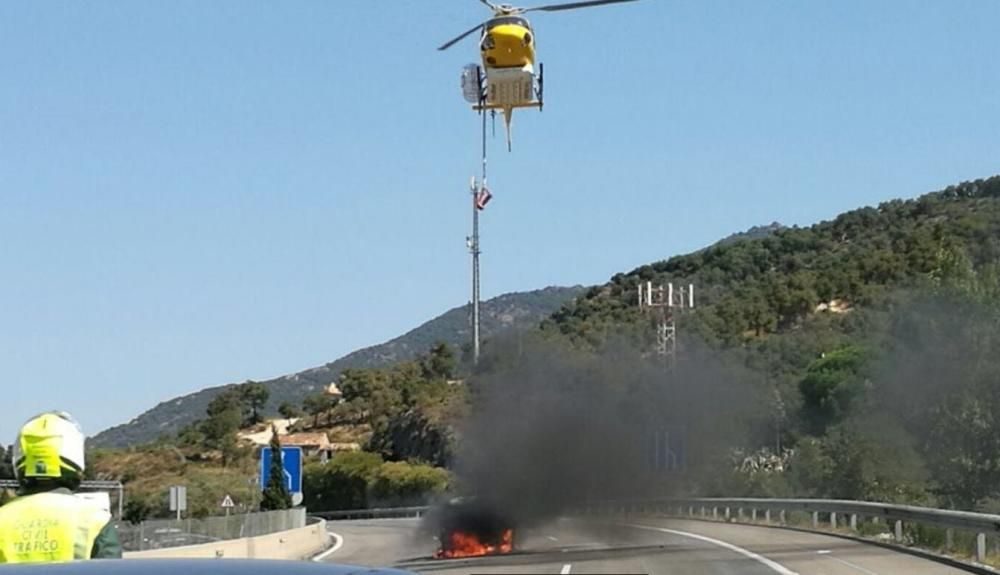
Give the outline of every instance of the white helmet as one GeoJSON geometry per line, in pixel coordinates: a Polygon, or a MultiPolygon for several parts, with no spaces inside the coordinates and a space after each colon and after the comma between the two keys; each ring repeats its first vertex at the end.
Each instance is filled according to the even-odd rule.
{"type": "Polygon", "coordinates": [[[84,451],[85,437],[78,423],[67,412],[53,411],[35,416],[23,425],[13,447],[13,461],[16,475],[22,482],[28,479],[40,479],[81,478],[85,468],[84,451]]]}

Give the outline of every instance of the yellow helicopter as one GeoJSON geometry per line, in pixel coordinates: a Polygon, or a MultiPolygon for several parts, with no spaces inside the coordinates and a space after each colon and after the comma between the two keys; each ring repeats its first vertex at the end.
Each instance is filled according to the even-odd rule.
{"type": "Polygon", "coordinates": [[[511,150],[511,117],[516,108],[537,108],[541,110],[543,106],[544,68],[540,62],[537,75],[534,70],[535,58],[535,39],[532,26],[523,14],[535,11],[551,12],[635,1],[631,0],[594,0],[521,8],[506,4],[494,4],[488,0],[479,0],[493,11],[493,17],[440,46],[439,50],[446,50],[475,32],[480,31],[480,47],[482,67],[472,63],[463,68],[462,81],[463,95],[467,101],[473,104],[473,109],[482,112],[486,110],[502,110],[506,129],[508,149],[511,150]]]}

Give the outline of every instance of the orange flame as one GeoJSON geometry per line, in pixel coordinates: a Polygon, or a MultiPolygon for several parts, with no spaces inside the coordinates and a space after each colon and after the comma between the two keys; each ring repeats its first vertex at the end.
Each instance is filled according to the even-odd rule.
{"type": "Polygon", "coordinates": [[[510,528],[503,532],[499,542],[495,543],[482,541],[474,534],[457,531],[450,533],[447,542],[442,542],[442,548],[435,554],[435,558],[458,558],[509,553],[513,551],[513,532],[510,528]]]}

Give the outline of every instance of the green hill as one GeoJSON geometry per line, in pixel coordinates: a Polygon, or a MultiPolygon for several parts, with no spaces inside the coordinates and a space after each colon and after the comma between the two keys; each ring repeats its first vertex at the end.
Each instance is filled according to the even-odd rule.
{"type": "MultiPolygon", "coordinates": [[[[711,385],[702,374],[715,365],[738,365],[736,381],[760,404],[732,443],[717,446],[711,456],[721,458],[713,473],[701,476],[693,490],[706,494],[786,495],[904,501],[990,511],[1000,508],[1000,361],[995,350],[1000,338],[1000,176],[953,186],[909,200],[894,200],[852,211],[809,227],[776,229],[763,237],[719,243],[700,251],[653,263],[619,275],[568,303],[542,324],[543,334],[571,342],[574,349],[602,352],[608,349],[653,350],[654,320],[637,307],[637,287],[640,282],[695,284],[697,309],[678,316],[677,372],[662,375],[665,386],[711,385]],[[740,452],[743,460],[727,460],[740,452]]],[[[693,412],[705,422],[733,401],[720,394],[693,412]]]]}
{"type": "MultiPolygon", "coordinates": [[[[356,398],[326,417],[351,419],[359,412],[385,416],[370,447],[393,459],[430,459],[426,453],[454,453],[452,441],[469,456],[462,480],[484,493],[507,494],[509,503],[556,504],[572,494],[571,485],[632,493],[637,486],[705,495],[801,496],[898,501],[995,512],[1000,509],[1000,359],[995,351],[1000,339],[1000,176],[954,186],[910,200],[892,200],[804,228],[772,225],[737,234],[701,250],[643,266],[587,290],[557,288],[496,298],[485,305],[485,332],[494,336],[511,327],[541,328],[518,338],[493,337],[480,366],[466,379],[472,425],[453,437],[437,431],[456,422],[448,403],[415,401],[410,384],[420,381],[418,363],[389,370],[348,372],[346,386],[356,398]],[[637,307],[637,285],[644,282],[695,284],[697,309],[678,314],[678,360],[673,371],[652,360],[653,318],[637,307]],[[669,480],[648,471],[643,444],[650,425],[680,428],[689,441],[685,471],[669,480]],[[386,386],[396,397],[386,409],[386,386]]],[[[457,308],[399,338],[357,352],[325,366],[268,382],[272,406],[313,393],[347,368],[388,366],[425,352],[439,338],[459,345],[467,339],[467,309],[457,308]]],[[[131,423],[102,433],[105,444],[138,443],[203,415],[207,401],[223,388],[215,388],[160,405],[131,423]]]]}
{"type": "MultiPolygon", "coordinates": [[[[386,367],[412,358],[427,351],[435,342],[443,341],[457,348],[464,346],[471,336],[468,305],[453,309],[388,342],[358,350],[325,365],[263,382],[271,390],[267,413],[272,414],[285,401],[300,406],[302,399],[334,381],[344,369],[386,367]]],[[[187,424],[204,417],[206,408],[213,397],[229,386],[225,385],[206,389],[161,403],[127,423],[110,428],[91,438],[89,444],[94,447],[121,447],[152,442],[162,435],[175,433],[187,424]]],[[[540,290],[507,294],[482,302],[482,337],[487,338],[507,330],[534,328],[542,319],[583,291],[582,287],[549,287],[540,290]]]]}
{"type": "Polygon", "coordinates": [[[804,228],[777,228],[762,237],[720,242],[704,250],[654,263],[614,276],[609,283],[591,289],[556,312],[543,326],[577,339],[597,343],[605,333],[618,333],[627,326],[641,324],[643,318],[634,302],[639,281],[694,283],[698,292],[698,309],[689,320],[689,327],[712,341],[733,344],[796,329],[822,305],[838,299],[846,306],[863,306],[879,302],[889,291],[929,279],[948,265],[947,255],[957,251],[968,257],[974,269],[1000,261],[1000,176],[950,187],[912,200],[895,200],[845,213],[834,219],[804,228]]]}
{"type": "Polygon", "coordinates": [[[956,283],[988,292],[1000,269],[1000,180],[1000,176],[953,186],[909,200],[896,200],[847,212],[832,220],[801,228],[774,228],[761,237],[720,242],[702,250],[647,265],[614,276],[608,283],[591,288],[542,322],[542,331],[561,335],[583,347],[598,348],[610,338],[625,338],[641,349],[651,349],[654,337],[651,319],[635,305],[639,282],[695,284],[697,309],[679,317],[679,355],[683,358],[686,345],[696,342],[738,354],[739,360],[773,380],[785,404],[795,406],[803,401],[798,386],[807,369],[820,355],[848,344],[891,349],[902,339],[893,331],[902,311],[914,307],[913,297],[929,297],[956,283]]]}

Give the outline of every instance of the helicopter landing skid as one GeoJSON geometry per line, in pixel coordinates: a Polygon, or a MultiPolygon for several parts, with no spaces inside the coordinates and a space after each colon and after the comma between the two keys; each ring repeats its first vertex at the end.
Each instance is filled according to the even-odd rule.
{"type": "Polygon", "coordinates": [[[506,105],[485,103],[481,105],[476,105],[472,106],[472,109],[478,112],[486,110],[495,110],[536,108],[541,109],[543,103],[539,101],[531,101],[516,104],[506,105]]]}

